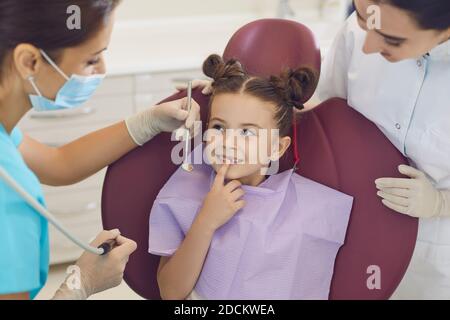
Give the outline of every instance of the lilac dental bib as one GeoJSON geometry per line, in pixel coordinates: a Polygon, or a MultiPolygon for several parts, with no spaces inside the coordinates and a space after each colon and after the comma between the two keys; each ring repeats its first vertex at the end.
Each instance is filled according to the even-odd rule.
{"type": "MultiPolygon", "coordinates": [[[[279,174],[271,176],[257,187],[244,186],[246,206],[216,232],[211,243],[201,274],[194,289],[195,293],[206,299],[327,299],[329,291],[336,255],[344,241],[353,201],[352,197],[297,175],[291,169],[279,174]]],[[[194,165],[194,171],[189,173],[179,168],[161,190],[153,205],[149,223],[149,252],[156,255],[171,256],[181,244],[200,209],[204,199],[210,189],[215,177],[215,171],[208,165],[194,165]]]]}

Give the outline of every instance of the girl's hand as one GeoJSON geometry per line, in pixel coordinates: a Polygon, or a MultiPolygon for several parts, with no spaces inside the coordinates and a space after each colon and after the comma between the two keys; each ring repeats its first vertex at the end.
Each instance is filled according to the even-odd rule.
{"type": "Polygon", "coordinates": [[[236,180],[231,181],[224,186],[225,177],[230,165],[228,164],[224,164],[217,173],[212,187],[205,199],[199,214],[198,217],[204,223],[214,231],[216,230],[226,223],[241,209],[245,206],[245,200],[238,200],[245,194],[241,187],[241,183],[236,180]]]}
{"type": "Polygon", "coordinates": [[[196,101],[192,99],[191,109],[189,113],[187,109],[188,105],[187,98],[180,99],[168,102],[152,107],[130,117],[125,121],[129,132],[136,144],[141,146],[153,138],[153,137],[162,132],[171,132],[180,129],[189,129],[191,132],[191,136],[195,136],[194,129],[195,121],[200,120],[200,107],[196,101]]]}
{"type": "MultiPolygon", "coordinates": [[[[204,95],[208,95],[212,94],[213,89],[212,86],[212,81],[208,80],[196,80],[192,81],[192,88],[194,89],[198,88],[202,88],[202,94],[204,95]]],[[[187,85],[185,84],[181,84],[176,86],[176,89],[179,91],[187,90],[187,85]]]]}

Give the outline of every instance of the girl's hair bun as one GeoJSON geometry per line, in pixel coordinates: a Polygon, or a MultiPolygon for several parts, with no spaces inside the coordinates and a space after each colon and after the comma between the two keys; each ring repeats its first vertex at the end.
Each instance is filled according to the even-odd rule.
{"type": "Polygon", "coordinates": [[[247,76],[240,62],[234,59],[229,60],[225,63],[222,57],[216,54],[212,54],[205,61],[203,65],[203,71],[205,75],[211,78],[216,82],[218,82],[232,78],[238,77],[239,78],[243,78],[247,77],[247,76]]]}
{"type": "Polygon", "coordinates": [[[287,69],[279,76],[271,76],[269,80],[279,96],[284,100],[287,106],[299,109],[303,109],[304,107],[302,102],[306,94],[310,93],[314,89],[317,84],[317,78],[316,74],[311,68],[301,67],[296,69],[287,69]]]}

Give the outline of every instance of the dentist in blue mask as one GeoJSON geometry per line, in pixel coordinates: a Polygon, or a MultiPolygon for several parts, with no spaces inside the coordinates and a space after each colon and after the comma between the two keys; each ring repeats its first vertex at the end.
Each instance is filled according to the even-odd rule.
{"type": "MultiPolygon", "coordinates": [[[[191,110],[187,111],[187,101],[182,99],[157,106],[153,106],[114,125],[89,134],[66,145],[56,148],[45,145],[28,136],[17,127],[20,120],[32,109],[36,111],[50,111],[77,108],[89,99],[104,79],[106,70],[102,54],[109,44],[114,22],[114,13],[120,0],[53,0],[47,1],[25,0],[1,0],[0,5],[0,167],[36,201],[45,206],[41,185],[62,186],[76,183],[94,174],[115,161],[133,149],[143,145],[161,132],[170,132],[180,127],[192,128],[195,120],[199,119],[199,105],[193,102],[191,110]],[[79,6],[82,15],[81,28],[72,30],[67,28],[68,8],[74,5],[79,6]]],[[[0,299],[33,299],[45,284],[48,272],[49,256],[48,223],[17,193],[0,178],[0,299]]],[[[76,263],[80,271],[79,286],[71,287],[65,281],[55,294],[54,299],[86,299],[91,295],[118,285],[122,280],[124,269],[129,257],[137,247],[135,242],[121,235],[119,230],[101,231],[93,243],[93,247],[114,239],[116,244],[107,255],[100,256],[85,252],[76,263]]]]}
{"type": "Polygon", "coordinates": [[[27,80],[29,81],[37,95],[30,94],[30,100],[35,111],[53,111],[63,109],[73,109],[83,104],[89,100],[101,84],[103,79],[105,78],[105,74],[96,74],[88,76],[82,76],[74,74],[69,78],[46,53],[41,48],[40,52],[42,56],[66,81],[65,83],[58,92],[54,101],[44,97],[34,81],[34,76],[30,75],[27,80]]]}

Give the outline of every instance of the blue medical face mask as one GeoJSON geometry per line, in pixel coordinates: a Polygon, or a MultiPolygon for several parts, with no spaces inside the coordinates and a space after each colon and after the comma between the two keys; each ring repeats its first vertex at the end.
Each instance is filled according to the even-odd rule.
{"type": "Polygon", "coordinates": [[[57,72],[67,80],[61,89],[57,93],[55,101],[46,98],[42,95],[35,82],[32,76],[28,78],[37,95],[29,95],[33,108],[37,111],[50,111],[75,108],[83,104],[89,100],[102,82],[105,76],[104,74],[88,76],[73,75],[69,78],[52,60],[42,49],[41,53],[51,66],[55,68],[57,72]]]}

